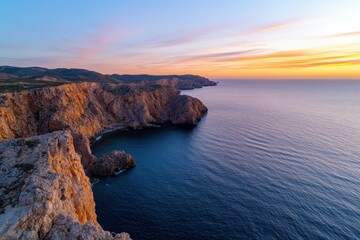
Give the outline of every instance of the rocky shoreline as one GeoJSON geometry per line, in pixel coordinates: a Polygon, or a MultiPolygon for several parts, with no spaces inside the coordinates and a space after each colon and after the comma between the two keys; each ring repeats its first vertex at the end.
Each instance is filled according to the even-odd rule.
{"type": "Polygon", "coordinates": [[[59,86],[5,93],[0,94],[0,142],[0,168],[2,172],[0,178],[0,239],[131,239],[127,233],[112,234],[103,230],[96,220],[95,205],[88,176],[105,177],[136,165],[134,159],[124,152],[116,151],[97,158],[91,154],[90,141],[104,132],[122,127],[136,129],[169,123],[184,126],[195,126],[208,109],[198,99],[180,94],[179,90],[170,87],[105,83],[84,82],[66,84],[59,86]]]}

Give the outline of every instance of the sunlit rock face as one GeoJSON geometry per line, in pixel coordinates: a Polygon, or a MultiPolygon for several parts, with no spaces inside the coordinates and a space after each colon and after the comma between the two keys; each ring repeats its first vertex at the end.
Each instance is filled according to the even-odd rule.
{"type": "Polygon", "coordinates": [[[73,138],[70,131],[61,131],[43,135],[22,139],[11,140],[0,143],[0,167],[1,171],[0,178],[0,239],[104,239],[130,239],[129,235],[125,233],[114,235],[103,230],[97,222],[94,200],[89,180],[85,173],[81,163],[80,156],[76,153],[73,142],[73,138]]]}
{"type": "Polygon", "coordinates": [[[22,137],[27,137],[50,132],[69,129],[80,134],[89,139],[104,130],[113,128],[120,124],[127,127],[138,128],[169,122],[175,124],[193,125],[198,123],[201,117],[208,109],[198,100],[188,96],[181,95],[178,89],[156,86],[132,86],[116,84],[84,83],[77,83],[52,87],[9,93],[0,93],[0,141],[7,139],[22,137]]]}
{"type": "Polygon", "coordinates": [[[107,83],[83,82],[30,90],[0,94],[0,145],[0,239],[119,239],[126,240],[131,238],[127,233],[114,234],[104,231],[97,222],[94,201],[89,180],[85,173],[100,177],[108,176],[124,169],[134,167],[136,163],[131,156],[121,151],[115,151],[98,159],[91,154],[89,140],[104,130],[117,128],[119,125],[136,129],[166,123],[195,126],[200,120],[202,115],[207,112],[207,108],[197,99],[184,95],[180,95],[180,91],[174,88],[158,86],[135,86],[107,83]]]}

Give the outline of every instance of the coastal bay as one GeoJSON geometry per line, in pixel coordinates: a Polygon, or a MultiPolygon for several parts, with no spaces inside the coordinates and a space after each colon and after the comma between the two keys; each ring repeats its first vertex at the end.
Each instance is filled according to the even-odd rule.
{"type": "Polygon", "coordinates": [[[356,239],[360,234],[358,229],[360,214],[358,200],[360,189],[358,144],[360,140],[360,111],[355,107],[360,105],[359,82],[345,81],[324,82],[320,81],[221,81],[217,87],[186,91],[182,93],[201,99],[209,110],[195,129],[168,127],[123,132],[105,138],[92,148],[96,157],[120,147],[132,155],[138,163],[136,168],[106,179],[93,186],[99,223],[108,231],[127,231],[136,239],[299,239],[356,239]]]}
{"type": "MultiPolygon", "coordinates": [[[[62,83],[58,86],[36,86],[29,89],[19,89],[15,91],[11,88],[0,94],[0,165],[3,173],[0,178],[0,238],[38,239],[49,238],[72,239],[76,238],[87,239],[112,239],[127,240],[131,237],[124,232],[118,234],[104,231],[97,221],[93,196],[88,176],[103,178],[136,166],[134,159],[125,152],[116,150],[98,158],[91,153],[90,140],[95,139],[102,134],[121,128],[130,129],[150,128],[160,124],[172,124],[182,126],[196,126],[207,109],[200,100],[188,96],[180,95],[180,91],[173,87],[142,83],[136,84],[85,82],[78,83],[62,83]]],[[[13,84],[23,85],[23,80],[14,80],[13,84]]],[[[32,72],[33,68],[23,70],[32,72]]]]}

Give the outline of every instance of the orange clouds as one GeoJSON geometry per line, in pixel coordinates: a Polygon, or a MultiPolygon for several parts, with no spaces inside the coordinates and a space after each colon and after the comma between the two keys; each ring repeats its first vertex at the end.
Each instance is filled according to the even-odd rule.
{"type": "Polygon", "coordinates": [[[168,63],[167,68],[177,72],[186,73],[182,70],[191,68],[192,72],[211,77],[224,77],[241,76],[241,78],[341,78],[358,78],[360,75],[360,49],[353,46],[349,48],[345,45],[329,47],[317,49],[307,49],[287,51],[267,52],[263,50],[256,50],[256,49],[244,51],[222,52],[181,57],[175,61],[168,63]]]}
{"type": "MultiPolygon", "coordinates": [[[[119,31],[118,27],[110,25],[99,29],[95,29],[93,34],[82,37],[81,41],[73,41],[61,51],[69,55],[67,62],[61,62],[61,67],[76,67],[92,69],[104,73],[124,73],[137,74],[141,73],[156,74],[197,74],[209,77],[246,78],[360,78],[360,44],[357,40],[360,34],[357,30],[329,35],[323,34],[323,37],[313,36],[296,38],[302,34],[295,31],[290,31],[294,36],[288,38],[284,37],[287,31],[304,27],[305,20],[292,20],[263,25],[249,29],[244,28],[234,29],[222,27],[211,27],[198,30],[190,30],[172,35],[167,34],[158,38],[140,38],[136,41],[132,41],[133,35],[139,36],[132,31],[119,31]]],[[[52,64],[51,61],[47,61],[46,65],[52,64]]],[[[59,65],[59,57],[55,60],[59,65]]]]}

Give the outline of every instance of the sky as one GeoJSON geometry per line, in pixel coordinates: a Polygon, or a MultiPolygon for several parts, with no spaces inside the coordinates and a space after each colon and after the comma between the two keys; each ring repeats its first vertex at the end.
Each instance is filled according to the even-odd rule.
{"type": "Polygon", "coordinates": [[[120,0],[113,1],[77,0],[48,1],[42,0],[1,0],[0,5],[0,65],[22,66],[38,66],[50,68],[83,68],[105,73],[134,74],[196,74],[212,78],[277,79],[360,79],[360,0],[265,0],[261,1],[239,0],[120,0]]]}

